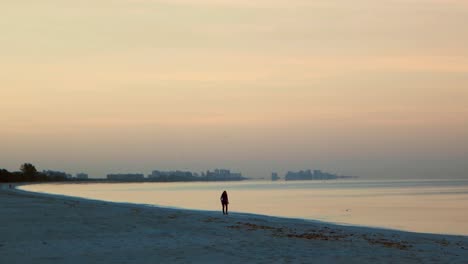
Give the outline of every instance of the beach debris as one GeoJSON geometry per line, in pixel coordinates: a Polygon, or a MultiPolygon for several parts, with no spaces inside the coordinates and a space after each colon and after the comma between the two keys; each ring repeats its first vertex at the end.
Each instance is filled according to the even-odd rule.
{"type": "MultiPolygon", "coordinates": [[[[356,240],[355,234],[342,232],[342,230],[332,229],[328,227],[324,227],[318,230],[308,230],[308,232],[298,233],[294,230],[290,230],[283,228],[279,228],[265,225],[261,225],[245,222],[237,222],[236,225],[227,226],[227,228],[251,231],[264,230],[273,231],[273,236],[278,237],[285,237],[311,240],[334,241],[343,241],[352,242],[351,236],[356,240]]],[[[389,248],[393,248],[401,250],[408,250],[413,246],[405,241],[400,241],[381,238],[382,234],[375,234],[363,235],[360,237],[372,245],[380,245],[389,248]]]]}
{"type": "Polygon", "coordinates": [[[226,223],[226,221],[219,218],[213,217],[208,217],[204,219],[203,222],[208,223],[216,222],[217,223],[226,223]]]}
{"type": "Polygon", "coordinates": [[[450,242],[444,239],[441,240],[439,240],[435,242],[441,245],[441,246],[445,246],[445,247],[449,245],[450,243],[450,242]]]}
{"type": "Polygon", "coordinates": [[[168,216],[168,218],[173,219],[177,218],[178,216],[176,214],[172,214],[168,216]]]}
{"type": "Polygon", "coordinates": [[[268,226],[259,225],[248,223],[242,223],[238,222],[239,224],[243,224],[244,226],[248,227],[248,230],[256,230],[260,229],[267,230],[272,230],[276,229],[276,228],[268,226]]]}
{"type": "Polygon", "coordinates": [[[70,207],[76,207],[79,203],[79,201],[64,201],[64,204],[69,206],[70,207]]]}
{"type": "Polygon", "coordinates": [[[272,230],[282,232],[283,230],[283,228],[277,228],[269,226],[261,225],[254,224],[246,222],[236,222],[237,225],[227,226],[227,228],[236,229],[244,229],[249,231],[260,230],[272,230]]]}
{"type": "Polygon", "coordinates": [[[409,242],[403,241],[394,241],[386,239],[381,238],[377,239],[368,238],[364,236],[364,239],[368,241],[369,244],[374,245],[381,245],[385,247],[392,248],[394,248],[402,250],[407,250],[412,247],[412,246],[407,243],[409,242]]]}
{"type": "Polygon", "coordinates": [[[274,231],[273,236],[280,237],[299,238],[303,239],[316,240],[341,240],[349,236],[344,234],[339,234],[335,231],[332,231],[329,227],[318,231],[314,231],[303,233],[296,233],[296,231],[290,230],[280,227],[280,228],[263,225],[259,225],[251,223],[245,222],[236,222],[237,225],[227,226],[227,228],[236,229],[244,229],[248,231],[265,230],[274,231]]]}
{"type": "Polygon", "coordinates": [[[311,240],[340,241],[341,241],[350,236],[351,235],[343,234],[339,234],[333,231],[328,232],[324,232],[320,230],[321,231],[315,232],[297,233],[293,233],[287,234],[287,237],[294,238],[298,238],[311,240]]]}
{"type": "Polygon", "coordinates": [[[462,241],[458,241],[457,243],[454,243],[461,248],[460,249],[464,250],[468,250],[468,247],[461,242],[462,241]]]}

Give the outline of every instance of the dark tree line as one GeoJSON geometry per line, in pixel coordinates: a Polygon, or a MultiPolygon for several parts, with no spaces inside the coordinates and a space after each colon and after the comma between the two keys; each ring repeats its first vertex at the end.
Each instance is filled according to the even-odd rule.
{"type": "Polygon", "coordinates": [[[34,165],[29,163],[25,163],[20,166],[20,171],[10,172],[5,169],[0,169],[0,182],[33,182],[56,181],[63,181],[68,180],[63,176],[50,176],[45,174],[41,172],[38,172],[34,165]]]}

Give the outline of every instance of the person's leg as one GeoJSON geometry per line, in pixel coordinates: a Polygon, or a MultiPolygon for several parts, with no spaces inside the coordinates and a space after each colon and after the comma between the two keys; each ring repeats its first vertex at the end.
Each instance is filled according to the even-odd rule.
{"type": "Polygon", "coordinates": [[[225,205],[226,204],[222,203],[222,207],[223,215],[225,214],[225,205]]]}
{"type": "Polygon", "coordinates": [[[226,214],[228,214],[228,204],[226,204],[226,214]]]}

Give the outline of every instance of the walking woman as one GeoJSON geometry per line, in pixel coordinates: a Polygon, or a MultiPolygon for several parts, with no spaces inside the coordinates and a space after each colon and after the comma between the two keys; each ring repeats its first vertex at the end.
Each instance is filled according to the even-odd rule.
{"type": "Polygon", "coordinates": [[[224,191],[221,196],[220,198],[222,205],[223,215],[226,214],[227,216],[228,212],[228,206],[229,202],[227,193],[224,189],[224,191]]]}

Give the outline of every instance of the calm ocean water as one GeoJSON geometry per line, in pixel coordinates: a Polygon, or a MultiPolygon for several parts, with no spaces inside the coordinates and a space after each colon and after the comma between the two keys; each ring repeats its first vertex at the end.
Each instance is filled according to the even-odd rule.
{"type": "Polygon", "coordinates": [[[229,208],[231,213],[240,212],[319,220],[345,224],[381,227],[420,232],[449,234],[468,235],[468,180],[374,180],[338,180],[334,181],[269,182],[263,181],[193,183],[160,183],[78,184],[45,184],[22,186],[24,190],[74,196],[108,201],[138,203],[180,208],[207,210],[221,210],[219,197],[224,189],[228,191],[230,203],[229,208]]]}

